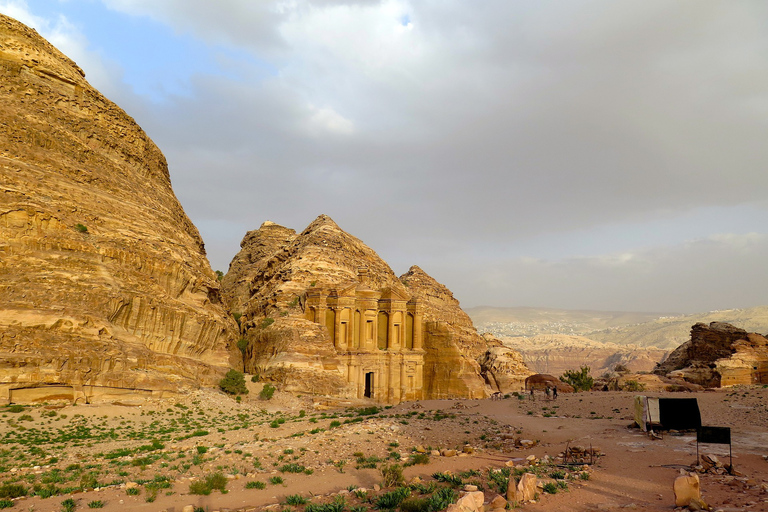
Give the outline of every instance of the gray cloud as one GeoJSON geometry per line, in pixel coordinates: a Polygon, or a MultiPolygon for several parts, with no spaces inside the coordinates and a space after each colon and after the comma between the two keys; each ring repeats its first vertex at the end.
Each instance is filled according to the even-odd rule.
{"type": "Polygon", "coordinates": [[[345,229],[375,248],[399,273],[415,262],[453,289],[465,304],[548,305],[562,307],[689,311],[765,302],[753,279],[766,248],[762,238],[746,252],[704,236],[694,243],[686,230],[714,208],[733,221],[707,235],[746,236],[744,206],[766,213],[768,116],[768,6],[761,2],[659,1],[620,3],[605,1],[553,2],[365,1],[287,2],[103,0],[110,7],[135,16],[148,16],[208,42],[246,53],[251,60],[228,62],[237,75],[193,76],[190,97],[169,96],[158,105],[116,86],[109,95],[139,121],[168,157],[176,193],[205,238],[213,267],[225,269],[244,233],[267,219],[301,230],[319,213],[329,214],[345,229]],[[541,237],[571,239],[576,232],[591,248],[589,257],[567,252],[542,256],[536,243],[541,237]],[[620,247],[600,234],[608,227],[625,226],[620,247]],[[615,264],[613,254],[625,253],[634,236],[637,242],[628,252],[645,256],[615,264]],[[648,231],[666,221],[672,227],[663,242],[648,231]],[[254,63],[267,62],[273,73],[254,63]]]}

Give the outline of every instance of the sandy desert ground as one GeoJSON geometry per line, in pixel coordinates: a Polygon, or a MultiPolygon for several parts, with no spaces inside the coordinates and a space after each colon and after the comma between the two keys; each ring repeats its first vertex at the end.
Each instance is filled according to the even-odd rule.
{"type": "MultiPolygon", "coordinates": [[[[387,408],[373,403],[326,400],[278,393],[269,401],[260,401],[253,391],[240,403],[216,390],[203,390],[177,399],[85,405],[47,404],[0,408],[0,495],[11,495],[20,488],[35,495],[0,502],[13,510],[66,511],[66,499],[74,500],[74,510],[181,511],[187,504],[205,510],[265,509],[302,511],[307,505],[289,505],[303,498],[314,504],[341,503],[347,512],[373,509],[383,493],[381,466],[412,461],[418,447],[428,454],[403,470],[406,483],[418,476],[422,481],[421,492],[438,474],[459,476],[453,483],[458,491],[467,483],[478,485],[490,500],[499,489],[489,475],[508,464],[525,464],[526,456],[553,457],[570,445],[598,447],[603,455],[585,473],[578,468],[568,474],[554,495],[542,491],[535,503],[524,503],[523,510],[623,510],[674,511],[673,480],[696,461],[695,433],[668,433],[661,439],[652,439],[631,425],[633,392],[594,392],[560,395],[557,400],[512,396],[503,400],[447,400],[406,403],[387,408]],[[190,485],[218,472],[227,477],[226,493],[190,494],[190,485]],[[428,455],[446,449],[457,451],[455,456],[428,455]]],[[[703,424],[733,428],[733,463],[738,476],[700,474],[703,497],[713,510],[768,511],[768,388],[738,387],[694,394],[648,394],[649,396],[698,397],[703,424]]],[[[701,453],[714,454],[728,463],[728,445],[701,445],[701,453]]],[[[562,469],[542,464],[537,470],[545,480],[562,469]]]]}

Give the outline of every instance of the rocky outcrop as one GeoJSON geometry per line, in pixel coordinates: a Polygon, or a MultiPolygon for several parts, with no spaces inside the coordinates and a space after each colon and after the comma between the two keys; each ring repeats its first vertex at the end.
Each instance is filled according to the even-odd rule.
{"type": "Polygon", "coordinates": [[[205,256],[203,242],[174,195],[165,158],[133,119],[87,84],[82,70],[31,29],[4,15],[0,18],[0,184],[0,396],[7,396],[11,390],[40,386],[59,386],[81,396],[118,393],[123,389],[142,389],[151,392],[172,392],[215,382],[230,358],[227,347],[237,328],[220,303],[219,286],[205,256]]]}
{"type": "MultiPolygon", "coordinates": [[[[489,363],[486,353],[489,348],[501,346],[500,342],[494,338],[485,339],[478,334],[470,318],[461,308],[459,302],[448,288],[436,281],[415,264],[400,279],[410,293],[424,302],[425,306],[424,318],[427,323],[425,334],[425,383],[428,395],[435,398],[462,397],[480,398],[486,395],[485,383],[491,385],[493,391],[499,391],[498,382],[493,376],[493,363],[489,363]],[[483,358],[487,365],[484,371],[478,359],[483,358]]],[[[515,386],[515,377],[510,373],[504,375],[503,371],[518,368],[499,361],[496,367],[499,372],[499,378],[505,385],[510,386],[509,391],[521,390],[522,386],[515,386]]],[[[523,380],[528,373],[524,364],[520,368],[523,380]]]]}
{"type": "Polygon", "coordinates": [[[328,216],[321,215],[299,234],[270,222],[247,234],[223,281],[223,295],[232,310],[243,312],[241,322],[248,344],[246,351],[246,368],[278,382],[287,390],[345,397],[367,397],[386,402],[423,398],[484,397],[492,391],[483,378],[478,358],[486,353],[490,344],[479,336],[451,292],[415,266],[399,279],[379,256],[361,241],[340,229],[328,216]]]}
{"type": "MultiPolygon", "coordinates": [[[[489,346],[488,350],[477,359],[481,369],[481,374],[488,385],[494,390],[503,393],[525,390],[525,378],[533,373],[525,363],[520,353],[503,346],[489,346]]],[[[485,339],[489,338],[484,334],[485,339]]]]}
{"type": "Polygon", "coordinates": [[[659,363],[653,373],[679,379],[706,387],[717,387],[735,385],[768,384],[768,340],[760,334],[751,333],[727,323],[713,322],[708,325],[701,323],[694,324],[691,330],[691,339],[672,352],[667,359],[659,363]]]}

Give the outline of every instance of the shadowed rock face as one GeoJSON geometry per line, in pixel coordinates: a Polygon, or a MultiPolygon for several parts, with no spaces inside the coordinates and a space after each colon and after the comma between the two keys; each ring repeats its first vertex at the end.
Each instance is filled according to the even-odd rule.
{"type": "Polygon", "coordinates": [[[0,14],[0,277],[0,397],[12,388],[58,384],[92,396],[124,388],[173,392],[217,381],[229,358],[227,347],[238,329],[220,304],[219,285],[207,261],[202,240],[173,193],[164,156],[131,117],[88,85],[80,68],[31,29],[0,14]]]}
{"type": "Polygon", "coordinates": [[[698,323],[692,326],[691,339],[672,352],[669,357],[658,365],[654,373],[680,379],[706,387],[717,387],[741,384],[746,385],[768,383],[768,340],[760,334],[751,333],[727,323],[711,322],[710,324],[698,323]]]}
{"type": "MultiPolygon", "coordinates": [[[[487,379],[477,359],[498,342],[490,343],[479,336],[451,292],[415,266],[399,279],[379,256],[361,241],[340,229],[328,216],[321,215],[300,234],[270,222],[247,234],[223,281],[223,294],[230,309],[243,313],[242,325],[249,343],[246,353],[246,368],[278,382],[286,390],[346,397],[364,397],[369,384],[375,387],[383,382],[372,398],[390,402],[414,398],[484,397],[492,388],[487,384],[516,382],[514,378],[487,379]],[[403,336],[396,341],[378,334],[402,328],[403,336]],[[400,307],[402,318],[383,310],[400,307]]],[[[499,363],[488,367],[509,372],[511,365],[499,363]]]]}

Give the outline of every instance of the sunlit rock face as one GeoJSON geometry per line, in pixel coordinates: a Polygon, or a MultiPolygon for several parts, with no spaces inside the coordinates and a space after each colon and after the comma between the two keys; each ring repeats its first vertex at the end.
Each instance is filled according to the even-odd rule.
{"type": "Polygon", "coordinates": [[[768,384],[768,339],[758,333],[751,333],[727,323],[711,322],[710,324],[698,323],[691,328],[691,339],[672,352],[667,359],[658,365],[654,373],[680,379],[706,387],[716,387],[737,385],[768,384]]]}
{"type": "MultiPolygon", "coordinates": [[[[354,398],[367,398],[386,403],[417,399],[484,397],[496,389],[485,376],[478,359],[499,342],[490,343],[480,337],[450,291],[415,266],[399,279],[383,260],[360,240],[345,232],[329,217],[321,215],[301,233],[269,222],[246,234],[223,282],[223,295],[231,310],[242,314],[241,323],[248,343],[244,357],[246,369],[274,381],[288,391],[354,398]]],[[[494,368],[508,370],[512,366],[499,363],[494,368]]],[[[505,384],[515,380],[503,376],[505,384]]]]}
{"type": "Polygon", "coordinates": [[[134,120],[88,84],[81,69],[33,30],[4,15],[0,18],[0,270],[0,397],[25,396],[41,400],[50,395],[80,398],[123,394],[126,389],[157,395],[215,383],[229,363],[228,347],[236,336],[237,327],[220,302],[218,283],[207,260],[201,238],[174,195],[165,158],[134,120]]]}

